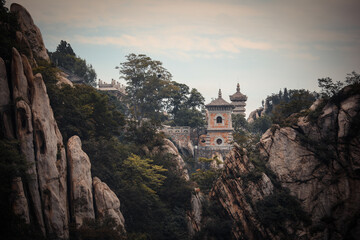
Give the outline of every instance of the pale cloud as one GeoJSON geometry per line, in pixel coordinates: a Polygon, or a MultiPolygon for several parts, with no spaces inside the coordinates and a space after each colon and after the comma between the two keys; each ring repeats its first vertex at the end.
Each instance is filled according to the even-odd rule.
{"type": "Polygon", "coordinates": [[[74,40],[84,44],[105,45],[113,45],[119,47],[129,47],[141,49],[149,51],[154,50],[166,52],[167,51],[185,52],[189,54],[193,53],[193,56],[204,56],[208,57],[213,56],[218,56],[221,52],[231,54],[238,53],[243,49],[268,50],[272,49],[271,44],[263,42],[256,42],[249,40],[234,37],[230,38],[224,38],[216,39],[197,36],[171,36],[163,37],[164,35],[156,37],[152,36],[137,36],[124,34],[118,37],[107,36],[99,37],[92,37],[77,35],[74,40]]]}
{"type": "MultiPolygon", "coordinates": [[[[101,35],[108,36],[104,40],[110,44],[124,46],[144,46],[144,40],[138,40],[144,37],[152,47],[158,46],[162,49],[169,49],[174,47],[168,45],[181,44],[184,51],[197,51],[216,52],[221,49],[226,52],[239,53],[243,48],[265,50],[290,46],[295,50],[305,44],[355,44],[360,45],[360,16],[357,12],[360,6],[360,2],[356,0],[319,0],[285,1],[281,0],[265,1],[233,1],[169,0],[107,0],[101,1],[79,0],[64,0],[60,1],[52,0],[16,0],[25,6],[33,15],[35,22],[39,22],[43,26],[54,26],[66,29],[76,29],[79,35],[86,36],[83,31],[94,31],[101,35]]],[[[96,42],[96,38],[92,38],[92,42],[96,42]]]]}

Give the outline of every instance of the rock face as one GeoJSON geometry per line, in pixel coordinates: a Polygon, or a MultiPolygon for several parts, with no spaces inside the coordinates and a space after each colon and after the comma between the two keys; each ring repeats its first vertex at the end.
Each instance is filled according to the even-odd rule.
{"type": "MultiPolygon", "coordinates": [[[[20,43],[23,42],[25,46],[29,46],[31,49],[35,58],[39,58],[45,60],[49,62],[49,57],[46,51],[43,40],[42,35],[39,29],[35,24],[31,16],[27,10],[22,6],[18,4],[12,3],[10,9],[12,13],[16,14],[19,25],[21,30],[22,36],[18,36],[20,43]]],[[[21,34],[16,34],[19,35],[21,34]]]]}
{"type": "Polygon", "coordinates": [[[10,91],[8,83],[6,68],[5,64],[2,58],[0,58],[0,119],[2,128],[1,131],[5,138],[11,139],[14,138],[13,129],[11,118],[11,111],[10,104],[11,102],[10,91]]]}
{"type": "Polygon", "coordinates": [[[90,160],[86,153],[81,149],[81,139],[77,136],[73,136],[68,140],[67,149],[67,153],[69,165],[70,183],[71,190],[70,191],[71,203],[72,201],[71,210],[71,214],[74,221],[79,228],[82,224],[84,219],[95,219],[94,207],[93,200],[92,188],[91,165],[90,160]]]}
{"type": "MultiPolygon", "coordinates": [[[[17,139],[20,144],[20,149],[29,165],[25,178],[17,177],[12,178],[12,189],[10,200],[13,212],[27,223],[32,225],[37,230],[41,231],[46,239],[69,239],[69,224],[73,222],[81,226],[84,218],[94,219],[96,209],[100,219],[108,215],[115,219],[115,227],[124,228],[124,219],[120,211],[120,202],[114,193],[108,188],[106,184],[97,179],[96,191],[98,203],[93,201],[93,184],[90,169],[90,161],[87,155],[82,151],[80,138],[75,136],[70,139],[68,145],[68,151],[70,167],[70,177],[67,173],[67,158],[62,136],[56,123],[44,82],[41,74],[33,75],[31,66],[27,56],[19,54],[18,49],[12,48],[11,66],[6,66],[4,61],[0,57],[0,113],[1,139],[17,139]],[[71,195],[67,188],[71,184],[71,195]],[[11,69],[11,74],[7,74],[7,69],[11,69]],[[68,215],[71,211],[72,220],[68,215]],[[94,207],[100,205],[99,210],[94,207]]],[[[35,57],[49,61],[39,29],[35,26],[29,13],[21,6],[17,4],[12,4],[11,11],[17,14],[21,30],[16,35],[25,46],[21,47],[26,49],[30,47],[35,57]]],[[[28,56],[32,58],[30,53],[23,50],[28,56]]]]}
{"type": "Polygon", "coordinates": [[[4,62],[0,58],[0,67],[1,101],[2,131],[3,136],[10,139],[15,138],[19,140],[21,151],[29,164],[25,180],[19,177],[13,179],[11,199],[13,212],[26,222],[38,228],[45,236],[56,239],[69,239],[68,223],[75,222],[79,228],[85,219],[95,219],[95,209],[99,219],[102,220],[109,216],[115,220],[114,226],[121,234],[124,230],[124,219],[120,211],[120,201],[107,185],[96,178],[93,183],[90,169],[91,165],[88,156],[82,151],[80,138],[76,135],[69,139],[68,146],[69,176],[67,176],[67,160],[62,136],[57,126],[41,74],[33,76],[31,68],[26,56],[19,54],[17,50],[13,48],[13,54],[10,81],[13,87],[13,94],[10,94],[4,62]],[[10,105],[15,113],[15,126],[12,126],[10,105]],[[12,129],[15,129],[16,137],[12,133],[12,129]],[[72,219],[69,218],[69,208],[71,213],[72,219]],[[66,188],[71,185],[71,192],[66,188]]]}
{"type": "Polygon", "coordinates": [[[11,195],[12,209],[13,213],[23,219],[26,224],[30,224],[30,217],[27,198],[26,199],[25,193],[23,187],[23,182],[21,178],[22,177],[17,177],[12,180],[11,189],[11,195]]]}
{"type": "Polygon", "coordinates": [[[39,177],[39,184],[43,199],[43,207],[45,224],[48,226],[49,235],[55,234],[62,238],[68,238],[68,216],[66,172],[67,173],[66,155],[61,135],[57,126],[42,77],[40,73],[34,76],[34,83],[32,107],[35,143],[35,153],[37,164],[37,169],[39,177]]]}
{"type": "Polygon", "coordinates": [[[176,168],[184,179],[189,180],[189,175],[187,170],[185,167],[185,163],[180,154],[178,150],[172,142],[168,139],[164,139],[164,143],[163,146],[154,148],[152,152],[153,155],[160,154],[165,155],[169,154],[173,156],[171,159],[175,162],[176,166],[176,168]]]}
{"type": "Polygon", "coordinates": [[[300,117],[296,125],[291,128],[276,128],[265,133],[261,140],[261,153],[267,159],[269,166],[276,174],[284,187],[289,188],[292,194],[301,200],[304,210],[311,214],[314,228],[312,238],[317,239],[323,239],[325,235],[329,239],[355,239],[360,230],[359,214],[360,210],[360,162],[360,134],[359,130],[360,116],[360,91],[355,92],[348,86],[340,94],[338,102],[330,102],[324,107],[321,115],[316,119],[311,120],[310,117],[300,117]]]}
{"type": "Polygon", "coordinates": [[[256,202],[271,194],[274,188],[272,183],[266,174],[263,174],[257,183],[245,180],[245,176],[249,175],[254,168],[253,164],[248,159],[245,149],[234,148],[230,155],[225,159],[224,170],[223,174],[216,182],[211,192],[211,197],[219,201],[234,222],[233,236],[237,239],[275,239],[272,233],[264,227],[260,223],[253,207],[256,202]]]}
{"type": "Polygon", "coordinates": [[[201,230],[202,211],[202,207],[204,199],[204,195],[200,192],[198,188],[196,188],[194,194],[192,194],[191,199],[191,211],[187,211],[187,220],[189,232],[190,236],[194,236],[195,234],[201,230]]]}
{"type": "Polygon", "coordinates": [[[115,224],[115,228],[121,227],[119,230],[125,230],[124,225],[125,221],[123,216],[120,210],[120,202],[118,198],[112,190],[103,182],[99,178],[95,177],[93,179],[94,197],[96,204],[96,208],[97,218],[102,221],[106,218],[110,218],[114,220],[115,224]]]}
{"type": "MultiPolygon", "coordinates": [[[[298,221],[287,221],[283,226],[292,239],[358,239],[360,231],[360,187],[360,92],[358,87],[346,87],[339,93],[338,97],[333,99],[325,105],[320,101],[310,108],[307,115],[298,118],[297,123],[290,127],[284,127],[274,126],[263,135],[259,144],[260,155],[283,189],[288,189],[290,194],[300,200],[301,206],[311,219],[310,226],[298,221]]],[[[234,149],[231,156],[225,160],[225,171],[221,177],[216,183],[211,193],[214,198],[218,200],[235,223],[233,233],[236,239],[285,239],[289,237],[270,228],[264,227],[256,210],[256,203],[275,192],[274,184],[265,173],[255,183],[248,180],[254,166],[247,160],[246,151],[239,149],[234,149]]]]}

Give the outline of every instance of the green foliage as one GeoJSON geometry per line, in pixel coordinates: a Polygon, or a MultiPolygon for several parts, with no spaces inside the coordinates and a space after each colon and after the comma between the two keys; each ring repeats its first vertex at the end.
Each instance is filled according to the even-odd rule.
{"type": "Polygon", "coordinates": [[[156,196],[156,192],[163,183],[166,178],[162,173],[168,170],[160,166],[152,164],[153,160],[147,158],[143,159],[138,156],[132,153],[127,159],[123,161],[122,166],[126,171],[121,170],[117,172],[123,180],[127,185],[135,187],[141,189],[141,191],[146,192],[151,195],[156,196]]]}
{"type": "Polygon", "coordinates": [[[359,85],[360,83],[360,74],[359,74],[354,71],[351,73],[347,74],[346,79],[346,81],[344,81],[348,84],[346,85],[359,85]]]}
{"type": "Polygon", "coordinates": [[[210,191],[215,181],[217,180],[221,173],[221,170],[212,169],[206,170],[198,169],[196,172],[191,175],[191,179],[197,183],[200,188],[202,192],[207,193],[210,191]]]}
{"type": "Polygon", "coordinates": [[[289,191],[283,189],[277,191],[261,200],[256,203],[257,214],[259,217],[262,224],[266,227],[272,228],[276,231],[282,231],[286,233],[286,229],[284,228],[284,224],[287,220],[296,221],[300,221],[310,225],[311,221],[308,215],[302,208],[300,203],[294,196],[290,195],[289,191]]]}
{"type": "MultiPolygon", "coordinates": [[[[41,74],[46,85],[49,90],[52,91],[56,88],[58,87],[54,85],[58,82],[57,75],[59,73],[59,69],[58,69],[52,64],[44,60],[39,60],[38,62],[38,66],[32,70],[34,74],[38,73],[42,73],[41,74]]],[[[50,92],[49,95],[52,95],[50,92]]]]}
{"type": "Polygon", "coordinates": [[[55,52],[49,54],[51,61],[57,65],[74,74],[83,79],[85,83],[92,86],[96,86],[96,73],[91,64],[90,65],[85,62],[87,61],[76,56],[70,44],[65,41],[61,40],[61,41],[57,48],[55,52]]]}
{"type": "Polygon", "coordinates": [[[156,146],[161,146],[163,143],[164,136],[162,133],[158,133],[155,125],[150,123],[151,122],[144,122],[139,126],[137,122],[136,121],[129,120],[127,123],[126,131],[124,135],[124,138],[127,142],[132,143],[139,146],[143,146],[146,145],[147,147],[151,149],[156,146]]]}
{"type": "Polygon", "coordinates": [[[105,94],[96,90],[92,87],[85,85],[77,85],[73,87],[65,84],[61,89],[56,85],[57,79],[56,75],[58,71],[54,66],[45,62],[39,62],[39,67],[34,69],[34,73],[41,73],[46,84],[50,102],[54,112],[55,118],[61,131],[65,141],[70,137],[74,135],[79,135],[82,140],[86,140],[92,137],[109,137],[113,135],[119,135],[122,127],[124,126],[125,122],[123,114],[118,110],[116,106],[109,101],[109,97],[105,94]]]}
{"type": "Polygon", "coordinates": [[[199,157],[198,161],[199,159],[199,162],[206,163],[210,163],[215,160],[211,158],[210,159],[208,158],[203,157],[199,157]]]}
{"type": "Polygon", "coordinates": [[[189,88],[187,85],[178,83],[173,81],[171,82],[172,86],[172,90],[168,97],[168,104],[166,107],[167,111],[171,114],[173,119],[171,124],[174,126],[189,126],[193,128],[197,128],[201,127],[205,125],[204,116],[200,110],[204,108],[204,97],[194,87],[189,93],[189,88]]]}
{"type": "Polygon", "coordinates": [[[174,118],[172,124],[174,126],[189,126],[192,128],[199,128],[205,125],[204,115],[198,110],[196,109],[188,109],[182,108],[178,111],[177,111],[173,118],[174,118]]]}
{"type": "Polygon", "coordinates": [[[140,124],[145,118],[150,120],[151,124],[158,125],[166,119],[165,111],[171,114],[173,120],[172,125],[178,125],[195,127],[199,127],[205,125],[202,113],[198,110],[204,106],[204,98],[196,89],[192,89],[190,93],[187,85],[171,81],[172,77],[171,73],[163,67],[161,62],[154,60],[147,56],[142,54],[128,54],[126,62],[122,63],[118,67],[121,76],[127,83],[127,101],[132,118],[140,124]]]}
{"type": "Polygon", "coordinates": [[[171,91],[170,84],[172,76],[170,72],[169,72],[163,67],[161,62],[153,60],[145,55],[141,54],[137,55],[133,54],[126,55],[127,61],[120,64],[120,67],[116,67],[120,71],[121,76],[127,83],[127,101],[133,118],[139,122],[141,122],[143,118],[149,118],[155,123],[160,123],[162,114],[161,111],[164,107],[164,101],[167,97],[169,91],[171,91]]]}
{"type": "Polygon", "coordinates": [[[0,190],[3,194],[5,192],[9,193],[9,188],[10,180],[14,177],[21,176],[25,176],[25,172],[28,167],[26,161],[20,151],[20,147],[18,142],[14,140],[9,140],[1,139],[0,142],[0,172],[1,170],[0,179],[1,183],[0,190]]]}
{"type": "Polygon", "coordinates": [[[250,171],[246,174],[240,176],[241,180],[242,180],[244,185],[245,185],[245,187],[247,186],[249,181],[255,183],[256,183],[262,178],[262,174],[258,169],[254,169],[250,171]]]}
{"type": "Polygon", "coordinates": [[[215,158],[210,158],[200,157],[199,156],[198,161],[202,163],[207,163],[209,164],[215,161],[217,165],[221,164],[222,163],[218,158],[218,156],[213,157],[215,158]]]}
{"type": "Polygon", "coordinates": [[[267,131],[271,126],[272,125],[272,121],[270,117],[266,115],[264,116],[263,116],[254,120],[253,122],[249,124],[249,129],[252,133],[261,135],[267,131]]]}
{"type": "Polygon", "coordinates": [[[16,177],[22,177],[23,180],[26,179],[26,171],[29,166],[20,151],[19,141],[0,139],[0,211],[1,216],[0,227],[0,238],[3,239],[15,240],[22,239],[43,239],[36,226],[31,226],[26,224],[23,219],[21,219],[13,214],[9,199],[10,199],[12,180],[16,177]]]}
{"type": "Polygon", "coordinates": [[[75,225],[71,225],[69,230],[70,234],[70,239],[73,240],[79,239],[84,240],[123,240],[127,239],[125,233],[122,228],[116,225],[115,220],[108,216],[107,215],[103,221],[90,219],[85,219],[81,227],[78,230],[75,225]]]}
{"type": "Polygon", "coordinates": [[[290,90],[289,98],[288,102],[282,101],[273,108],[272,114],[271,118],[273,123],[278,124],[281,126],[287,126],[292,124],[291,119],[289,118],[292,114],[297,113],[298,113],[302,110],[308,109],[315,100],[315,98],[313,94],[306,90],[300,89],[302,90],[290,90]]]}
{"type": "Polygon", "coordinates": [[[229,216],[222,207],[220,203],[214,200],[210,199],[210,200],[203,201],[202,216],[202,227],[200,231],[195,235],[193,239],[196,240],[208,239],[227,240],[234,239],[234,238],[231,232],[233,226],[233,222],[229,216]]]}
{"type": "Polygon", "coordinates": [[[321,96],[324,98],[329,98],[335,95],[340,91],[344,84],[342,82],[338,81],[334,83],[331,78],[328,77],[324,78],[318,79],[318,85],[321,89],[321,96]]]}
{"type": "Polygon", "coordinates": [[[247,130],[249,130],[249,124],[245,118],[245,117],[239,114],[237,115],[233,114],[232,117],[232,125],[234,129],[235,132],[247,130]]]}
{"type": "Polygon", "coordinates": [[[70,44],[63,40],[61,40],[59,45],[57,46],[56,53],[61,53],[65,55],[67,55],[76,56],[76,55],[72,48],[70,44]]]}

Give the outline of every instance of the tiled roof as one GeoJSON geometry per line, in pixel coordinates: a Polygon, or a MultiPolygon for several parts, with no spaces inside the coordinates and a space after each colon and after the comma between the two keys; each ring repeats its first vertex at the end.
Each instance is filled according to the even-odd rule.
{"type": "Polygon", "coordinates": [[[210,104],[205,105],[206,107],[219,106],[226,106],[233,107],[235,106],[229,103],[223,99],[221,94],[221,90],[219,90],[219,94],[218,98],[209,103],[210,104]]]}
{"type": "Polygon", "coordinates": [[[245,101],[247,100],[247,96],[241,93],[240,90],[240,86],[238,82],[237,87],[237,92],[232,95],[229,96],[231,101],[245,101]]]}

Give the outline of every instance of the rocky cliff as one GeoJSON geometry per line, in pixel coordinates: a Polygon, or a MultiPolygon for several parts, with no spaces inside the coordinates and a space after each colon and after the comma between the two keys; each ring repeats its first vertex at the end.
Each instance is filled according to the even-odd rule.
{"type": "Polygon", "coordinates": [[[263,135],[259,144],[260,155],[256,159],[252,153],[250,161],[245,149],[235,148],[230,156],[225,161],[225,171],[221,177],[216,183],[211,195],[218,200],[234,221],[233,234],[236,239],[358,239],[360,231],[360,147],[360,92],[358,86],[348,86],[328,102],[317,101],[309,110],[302,113],[291,127],[284,127],[274,126],[263,135]],[[299,202],[301,209],[296,207],[299,202]],[[285,206],[291,201],[291,206],[285,206]],[[263,162],[264,166],[258,163],[263,162]]]}
{"type": "Polygon", "coordinates": [[[18,4],[14,3],[10,6],[10,11],[16,15],[20,30],[16,33],[17,41],[23,48],[26,54],[30,59],[31,63],[36,63],[33,59],[41,59],[49,62],[50,60],[45,47],[40,29],[35,25],[33,20],[29,12],[22,6],[18,4]]]}
{"type": "Polygon", "coordinates": [[[185,180],[189,180],[189,176],[188,171],[185,166],[185,163],[178,150],[174,144],[168,139],[164,139],[163,145],[159,147],[155,147],[150,154],[155,155],[159,154],[165,156],[165,155],[169,155],[171,156],[171,160],[174,162],[176,169],[179,173],[185,180]]]}
{"type": "Polygon", "coordinates": [[[17,16],[21,31],[16,35],[25,37],[22,43],[26,45],[20,54],[14,47],[8,67],[0,57],[0,84],[1,136],[7,139],[17,139],[20,144],[20,148],[29,166],[24,178],[13,178],[11,200],[13,212],[27,223],[33,226],[40,231],[42,235],[52,239],[69,239],[69,224],[75,223],[79,228],[85,219],[97,219],[102,221],[109,217],[115,221],[115,229],[124,229],[124,219],[120,211],[120,201],[107,185],[96,178],[92,179],[90,159],[81,148],[81,142],[79,137],[75,136],[69,139],[66,152],[66,147],[63,143],[63,139],[54,117],[45,85],[41,74],[33,75],[30,62],[36,65],[35,58],[49,61],[39,29],[35,26],[29,13],[22,6],[12,3],[11,10],[17,16]],[[31,52],[27,51],[28,46],[31,52]]]}

